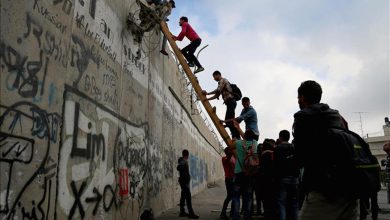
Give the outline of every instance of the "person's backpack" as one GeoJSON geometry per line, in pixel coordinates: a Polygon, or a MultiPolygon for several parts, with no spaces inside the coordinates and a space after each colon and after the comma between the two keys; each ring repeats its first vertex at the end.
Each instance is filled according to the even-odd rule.
{"type": "Polygon", "coordinates": [[[272,150],[262,150],[260,158],[260,162],[259,171],[262,178],[269,180],[274,177],[274,151],[272,150]]]}
{"type": "Polygon", "coordinates": [[[230,84],[234,98],[236,101],[240,101],[242,97],[242,95],[241,91],[237,86],[236,84],[230,84]]]}
{"type": "Polygon", "coordinates": [[[373,193],[380,191],[380,176],[379,172],[380,166],[377,159],[372,154],[367,143],[357,134],[346,129],[338,128],[328,128],[326,144],[329,144],[330,149],[323,149],[333,151],[334,156],[328,159],[331,163],[329,167],[328,177],[329,183],[337,191],[349,194],[357,198],[368,197],[373,193]]]}
{"type": "Polygon", "coordinates": [[[293,144],[287,143],[282,143],[277,145],[274,151],[275,174],[278,176],[297,176],[299,175],[299,171],[295,154],[295,148],[293,144]]]}
{"type": "Polygon", "coordinates": [[[246,141],[244,140],[242,140],[242,146],[244,150],[245,154],[244,158],[243,171],[247,176],[252,176],[256,175],[259,171],[260,160],[258,154],[253,150],[255,142],[253,141],[252,145],[248,150],[246,147],[246,141]]]}

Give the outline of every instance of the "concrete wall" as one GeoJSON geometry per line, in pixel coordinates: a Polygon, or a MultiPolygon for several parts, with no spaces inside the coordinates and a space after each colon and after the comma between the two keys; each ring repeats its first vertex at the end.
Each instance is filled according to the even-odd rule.
{"type": "Polygon", "coordinates": [[[193,178],[192,185],[193,195],[205,188],[208,182],[221,178],[223,173],[217,148],[218,144],[199,115],[191,115],[191,103],[185,88],[186,83],[172,59],[159,54],[162,36],[158,28],[144,35],[142,46],[135,44],[131,33],[126,28],[126,18],[129,11],[136,11],[138,7],[133,0],[1,0],[0,83],[1,98],[0,109],[0,174],[0,219],[137,219],[142,209],[151,207],[156,214],[177,204],[180,192],[177,181],[178,175],[176,168],[177,160],[184,148],[190,149],[190,171],[193,178]],[[140,60],[135,59],[138,48],[142,51],[140,60]]]}

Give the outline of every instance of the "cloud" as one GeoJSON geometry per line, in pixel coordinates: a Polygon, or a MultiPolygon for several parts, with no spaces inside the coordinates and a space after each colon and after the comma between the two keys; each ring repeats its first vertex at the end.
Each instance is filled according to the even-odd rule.
{"type": "MultiPolygon", "coordinates": [[[[193,20],[191,24],[202,38],[202,45],[211,45],[201,53],[200,61],[207,70],[198,75],[201,86],[209,91],[217,86],[211,75],[214,70],[220,70],[225,78],[239,86],[245,95],[249,96],[259,116],[260,138],[270,137],[275,139],[280,129],[290,129],[293,121],[293,115],[298,109],[296,90],[302,81],[311,79],[319,82],[323,88],[323,101],[340,111],[350,123],[350,129],[360,132],[360,120],[356,112],[367,112],[362,115],[364,133],[379,135],[382,134],[383,117],[390,117],[389,62],[389,4],[388,0],[366,1],[311,1],[303,0],[293,1],[231,1],[219,0],[189,1],[192,8],[195,1],[197,8],[193,12],[182,3],[189,18],[193,20]]],[[[225,107],[221,101],[212,101],[212,105],[216,105],[219,117],[223,119],[225,107]]],[[[241,111],[240,103],[235,114],[241,111]]],[[[180,44],[180,47],[187,45],[188,41],[180,44]]]]}

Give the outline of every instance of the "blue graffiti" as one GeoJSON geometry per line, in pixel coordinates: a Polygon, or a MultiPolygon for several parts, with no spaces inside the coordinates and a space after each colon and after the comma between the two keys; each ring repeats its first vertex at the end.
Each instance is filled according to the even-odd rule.
{"type": "Polygon", "coordinates": [[[201,159],[194,155],[190,155],[190,161],[189,165],[191,178],[191,187],[195,187],[207,180],[207,176],[208,172],[207,169],[207,165],[203,159],[201,159]]]}

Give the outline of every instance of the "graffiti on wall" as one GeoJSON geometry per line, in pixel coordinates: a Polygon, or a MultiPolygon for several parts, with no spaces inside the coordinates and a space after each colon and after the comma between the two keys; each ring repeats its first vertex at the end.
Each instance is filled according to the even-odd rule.
{"type": "Polygon", "coordinates": [[[33,53],[25,54],[20,50],[2,41],[0,43],[0,54],[1,68],[6,71],[5,86],[9,92],[16,91],[22,98],[33,98],[34,103],[42,101],[42,97],[47,93],[47,101],[49,105],[53,105],[57,90],[56,85],[52,82],[48,82],[49,66],[52,62],[57,62],[66,67],[67,63],[67,50],[64,42],[62,44],[62,39],[58,39],[49,31],[44,29],[28,12],[26,15],[26,29],[20,38],[17,39],[17,44],[21,45],[24,41],[33,42],[39,50],[38,54],[33,53]]]}
{"type": "Polygon", "coordinates": [[[34,104],[27,102],[20,102],[8,107],[1,105],[0,125],[2,129],[0,133],[0,167],[3,172],[0,182],[1,183],[0,200],[0,219],[12,219],[20,217],[23,219],[47,219],[54,214],[55,207],[53,202],[55,197],[56,169],[57,165],[55,157],[51,152],[51,148],[55,148],[62,120],[57,113],[49,113],[34,104]],[[34,195],[30,195],[31,190],[35,192],[34,195]]]}
{"type": "MultiPolygon", "coordinates": [[[[191,126],[178,128],[184,114],[180,104],[176,103],[165,86],[164,77],[151,77],[149,56],[138,60],[136,46],[122,39],[120,23],[106,1],[90,0],[14,0],[2,2],[2,20],[11,19],[10,31],[2,34],[0,42],[1,93],[0,114],[0,168],[2,172],[0,179],[0,219],[109,219],[120,216],[124,219],[137,219],[141,210],[156,200],[160,201],[163,196],[161,187],[170,186],[176,175],[176,147],[172,142],[174,131],[165,136],[161,135],[165,127],[171,128],[184,136],[199,135],[191,126]],[[21,3],[26,11],[18,11],[21,3]],[[122,99],[121,92],[128,96],[122,99]],[[65,85],[66,80],[71,85],[65,85]],[[15,11],[20,13],[12,15],[15,11]]],[[[207,175],[206,159],[196,158],[191,173],[196,186],[204,182],[207,175]]]]}
{"type": "Polygon", "coordinates": [[[159,149],[148,146],[148,123],[136,124],[124,118],[70,86],[66,86],[63,135],[64,139],[60,150],[59,163],[59,191],[57,200],[61,214],[69,219],[82,218],[89,216],[103,215],[114,210],[121,210],[122,202],[126,201],[129,207],[123,210],[131,211],[138,214],[143,205],[147,196],[156,196],[161,189],[162,174],[161,155],[159,149]]]}
{"type": "Polygon", "coordinates": [[[205,182],[203,181],[207,181],[208,171],[206,162],[202,159],[195,155],[190,155],[190,161],[189,165],[190,167],[191,181],[191,185],[192,187],[196,187],[203,183],[205,182]]]}

